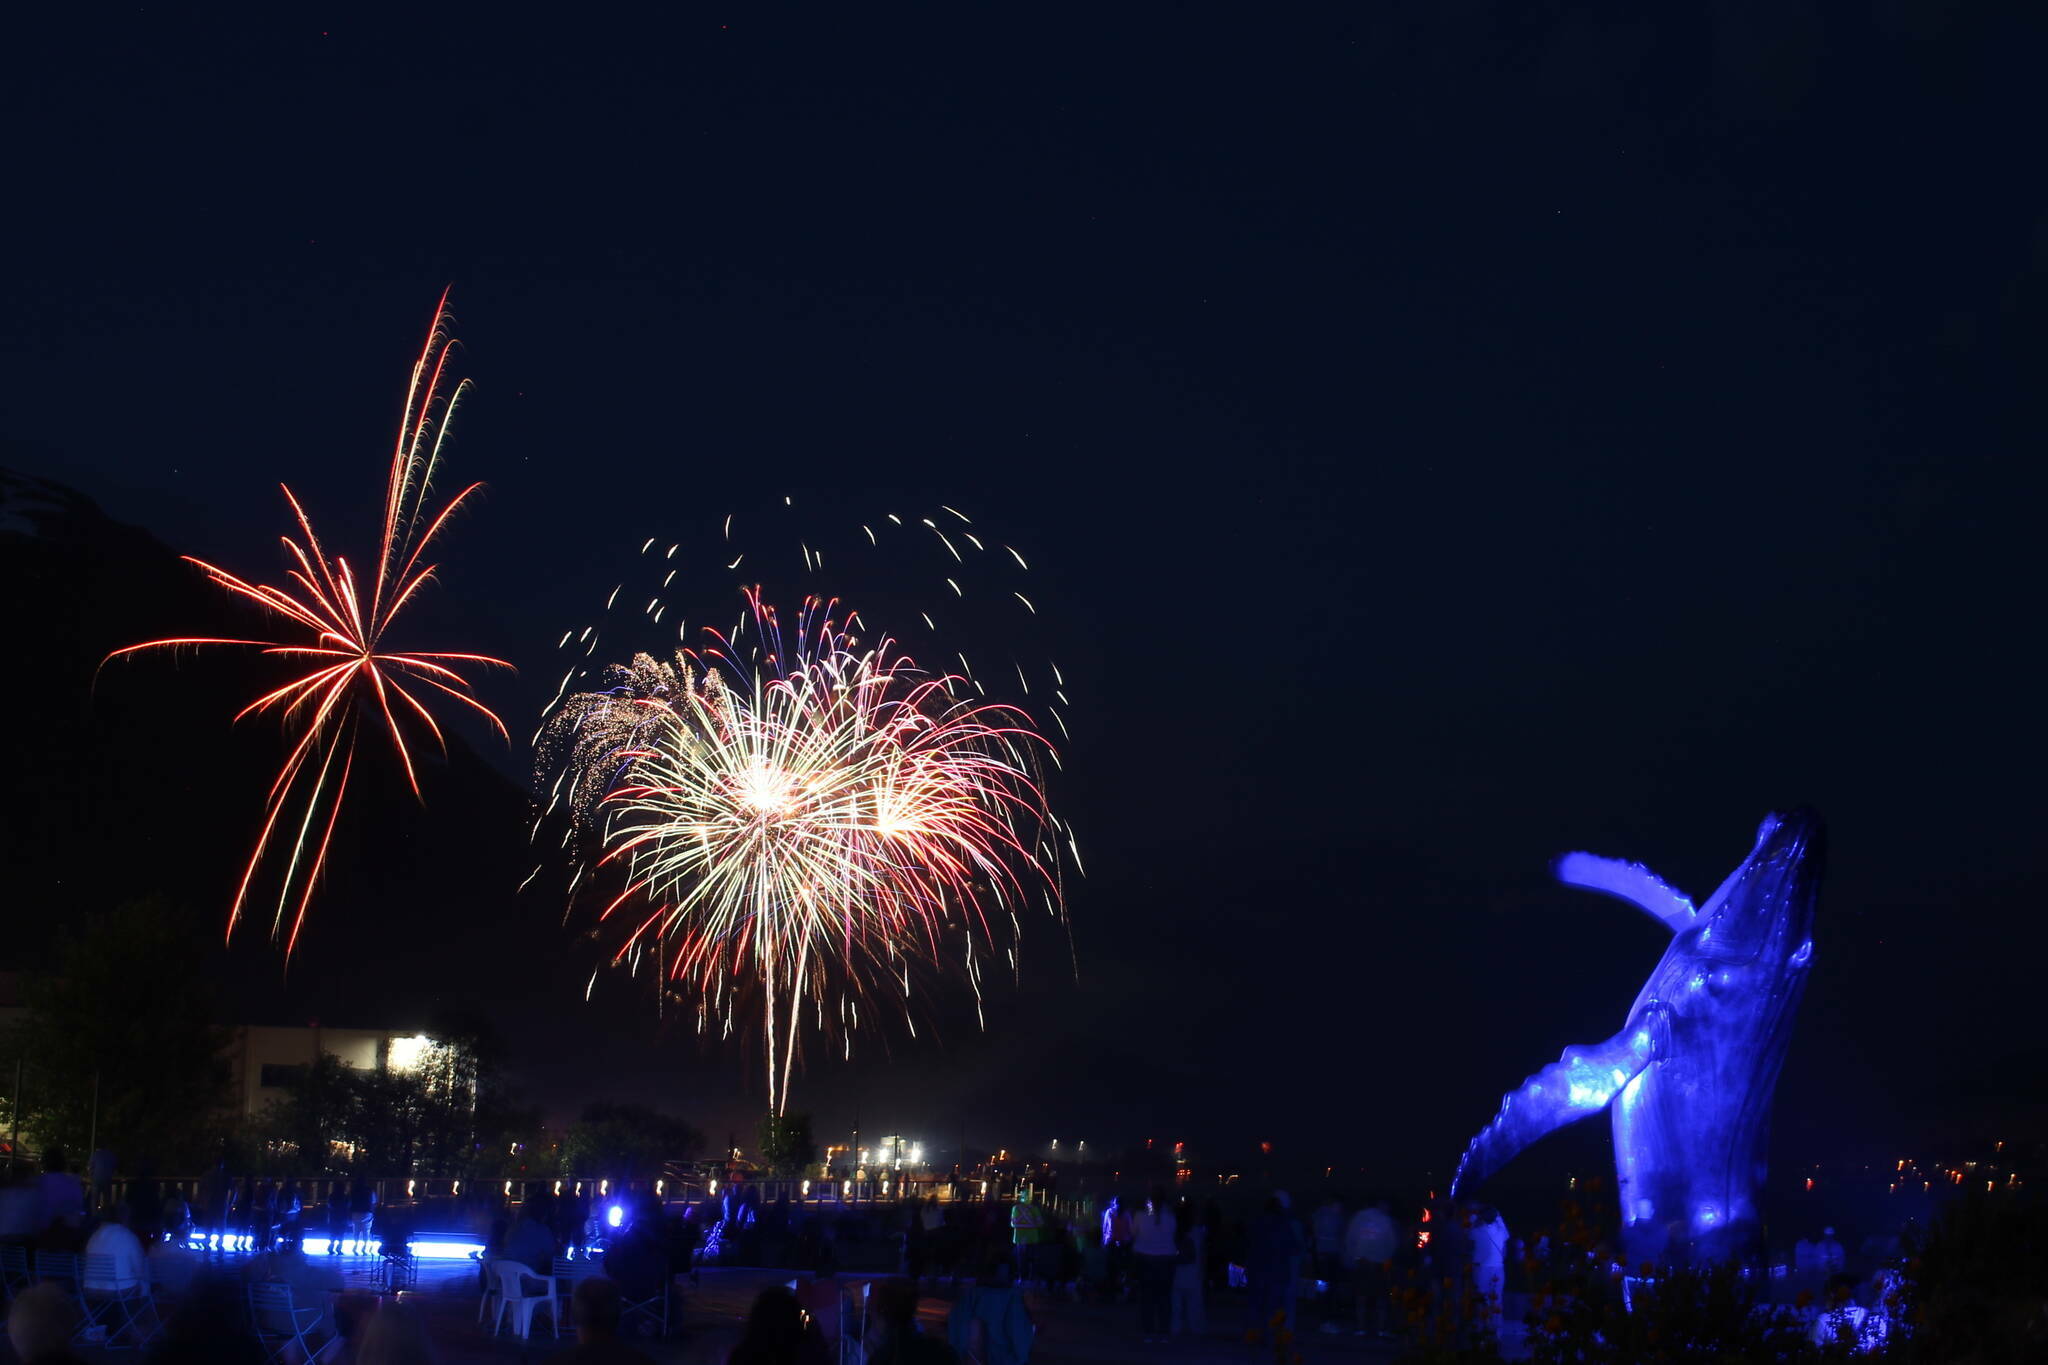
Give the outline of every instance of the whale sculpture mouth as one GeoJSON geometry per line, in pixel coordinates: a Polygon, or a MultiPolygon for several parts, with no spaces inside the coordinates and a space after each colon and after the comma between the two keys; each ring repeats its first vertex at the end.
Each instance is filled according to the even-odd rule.
{"type": "Polygon", "coordinates": [[[1786,814],[1767,816],[1759,828],[1751,853],[1700,908],[1699,950],[1717,960],[1748,961],[1773,954],[1797,952],[1807,940],[1823,854],[1824,830],[1816,813],[1804,808],[1786,814]]]}
{"type": "Polygon", "coordinates": [[[1567,854],[1555,864],[1559,880],[1629,901],[1669,928],[1673,940],[1637,995],[1619,1032],[1602,1042],[1574,1046],[1504,1097],[1498,1114],[1469,1144],[1452,1185],[1453,1194],[1497,1170],[1527,1146],[1557,1128],[1606,1109],[1611,1112],[1631,1259],[1712,1260],[1734,1253],[1760,1233],[1758,1209],[1769,1107],[1812,955],[1811,931],[1825,834],[1816,813],[1803,809],[1765,817],[1746,857],[1697,910],[1685,895],[1639,864],[1587,854],[1567,854]]]}

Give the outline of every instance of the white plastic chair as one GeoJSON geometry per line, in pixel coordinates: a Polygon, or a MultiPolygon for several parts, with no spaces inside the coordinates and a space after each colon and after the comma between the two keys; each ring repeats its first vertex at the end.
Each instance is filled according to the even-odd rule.
{"type": "Polygon", "coordinates": [[[80,1314],[72,1339],[82,1341],[105,1335],[109,1307],[104,1300],[88,1296],[85,1290],[84,1257],[75,1253],[38,1250],[34,1256],[35,1271],[38,1281],[59,1283],[80,1314]]]}
{"type": "Polygon", "coordinates": [[[602,1277],[604,1273],[601,1262],[590,1259],[572,1259],[557,1256],[552,1261],[552,1277],[555,1283],[558,1301],[557,1312],[561,1313],[572,1296],[577,1284],[586,1279],[602,1277]]]}
{"type": "Polygon", "coordinates": [[[146,1275],[135,1283],[119,1287],[96,1287],[116,1285],[120,1279],[113,1256],[87,1254],[80,1258],[82,1296],[92,1323],[106,1329],[108,1346],[118,1345],[124,1333],[132,1335],[134,1346],[145,1345],[164,1329],[146,1275]]]}
{"type": "Polygon", "coordinates": [[[517,1332],[522,1339],[529,1339],[533,1313],[537,1307],[545,1305],[558,1340],[561,1334],[555,1279],[551,1274],[541,1274],[520,1263],[508,1260],[492,1262],[491,1271],[494,1278],[496,1310],[491,1335],[496,1336],[501,1328],[508,1309],[513,1313],[517,1332]],[[540,1281],[544,1286],[539,1292],[528,1292],[522,1283],[523,1279],[540,1281]]]}

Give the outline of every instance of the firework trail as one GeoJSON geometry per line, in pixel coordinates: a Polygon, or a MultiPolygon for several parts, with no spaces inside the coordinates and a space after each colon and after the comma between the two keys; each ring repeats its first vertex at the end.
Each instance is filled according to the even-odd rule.
{"type": "Polygon", "coordinates": [[[666,976],[696,988],[700,1025],[721,1016],[729,1033],[737,999],[759,992],[770,1112],[783,1113],[806,1014],[817,1031],[852,1030],[863,999],[894,997],[908,1014],[911,979],[943,967],[957,950],[979,998],[978,944],[993,944],[1034,899],[1060,913],[1059,823],[1047,807],[1039,761],[1054,752],[1022,709],[986,700],[964,675],[923,671],[888,638],[863,645],[854,613],[808,598],[787,633],[773,608],[752,588],[737,625],[663,661],[644,653],[602,674],[602,687],[561,698],[538,736],[539,770],[601,864],[622,867],[624,884],[599,917],[623,922],[612,961],[634,960],[652,944],[666,976]]]}
{"type": "Polygon", "coordinates": [[[482,484],[471,484],[430,517],[426,502],[456,406],[470,386],[465,378],[443,395],[452,343],[445,290],[409,381],[388,477],[376,566],[368,582],[361,581],[345,557],[327,555],[297,497],[280,484],[302,539],[280,538],[289,558],[289,588],[252,583],[205,561],[185,556],[223,590],[260,606],[287,626],[290,638],[269,640],[181,637],[151,641],[114,651],[109,660],[147,650],[216,645],[243,646],[306,666],[307,672],[247,704],[234,718],[275,712],[294,742],[267,795],[265,818],[233,900],[227,930],[231,937],[266,858],[284,862],[272,933],[293,951],[321,874],[365,727],[388,735],[415,796],[420,792],[406,726],[421,726],[445,752],[444,734],[423,700],[443,694],[481,714],[503,735],[500,718],[472,696],[470,683],[453,665],[511,666],[481,654],[390,649],[385,637],[401,611],[433,576],[436,566],[421,559],[452,515],[482,484]]]}

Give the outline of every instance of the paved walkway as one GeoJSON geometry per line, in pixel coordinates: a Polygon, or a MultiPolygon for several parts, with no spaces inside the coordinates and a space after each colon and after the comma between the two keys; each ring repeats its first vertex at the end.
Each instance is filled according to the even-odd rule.
{"type": "MultiPolygon", "coordinates": [[[[1242,1342],[1242,1296],[1226,1297],[1208,1334],[1148,1347],[1138,1336],[1134,1304],[1081,1304],[1030,1293],[1026,1298],[1039,1329],[1032,1356],[1034,1362],[1110,1365],[1117,1362],[1169,1362],[1173,1365],[1262,1365],[1277,1358],[1270,1344],[1262,1350],[1242,1342]]],[[[761,1289],[790,1280],[792,1271],[733,1268],[704,1270],[700,1286],[687,1294],[680,1330],[674,1340],[635,1342],[658,1361],[700,1365],[721,1365],[740,1336],[746,1312],[761,1289]]],[[[533,1341],[522,1343],[506,1335],[493,1340],[476,1323],[475,1268],[460,1266],[425,1273],[419,1288],[402,1296],[429,1314],[431,1334],[446,1364],[540,1360],[560,1348],[540,1318],[533,1341]]],[[[1310,1330],[1292,1348],[1306,1362],[1337,1362],[1341,1365],[1383,1365],[1397,1354],[1392,1344],[1310,1330]]],[[[950,1290],[922,1297],[919,1316],[927,1331],[942,1334],[954,1299],[950,1290]]],[[[855,1283],[861,1276],[847,1275],[841,1280],[855,1283]]]]}
{"type": "MultiPolygon", "coordinates": [[[[1289,1365],[1270,1345],[1255,1348],[1242,1340],[1245,1310],[1241,1294],[1210,1305],[1211,1325],[1207,1333],[1158,1345],[1143,1344],[1137,1333],[1135,1304],[1083,1304],[1030,1292],[1026,1299],[1038,1330],[1031,1361],[1063,1365],[1115,1365],[1120,1362],[1158,1362],[1164,1365],[1289,1365]]],[[[424,1314],[442,1365],[540,1361],[573,1343],[566,1326],[558,1341],[543,1314],[536,1316],[533,1338],[524,1342],[506,1331],[492,1338],[488,1324],[478,1324],[477,1266],[465,1261],[423,1261],[417,1285],[399,1296],[424,1314]]],[[[704,1270],[700,1284],[686,1293],[680,1321],[670,1340],[634,1342],[662,1365],[721,1365],[741,1334],[747,1310],[761,1289],[793,1278],[790,1271],[735,1268],[704,1270]]],[[[1307,1365],[1385,1365],[1397,1354],[1392,1343],[1313,1331],[1313,1325],[1290,1348],[1307,1365]]],[[[346,1258],[336,1265],[349,1292],[376,1292],[376,1262],[365,1258],[346,1258]]],[[[922,1297],[919,1317],[928,1332],[943,1334],[955,1293],[947,1289],[922,1297]]],[[[81,1350],[88,1361],[135,1361],[133,1351],[81,1350]]],[[[0,1363],[13,1359],[0,1341],[0,1363]]],[[[865,1276],[843,1274],[842,1281],[852,1283],[865,1276]]]]}

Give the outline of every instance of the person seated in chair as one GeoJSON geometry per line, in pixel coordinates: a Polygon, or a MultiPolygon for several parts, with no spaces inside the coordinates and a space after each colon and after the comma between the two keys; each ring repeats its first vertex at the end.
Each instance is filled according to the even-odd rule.
{"type": "Polygon", "coordinates": [[[102,1271],[91,1267],[86,1271],[84,1287],[88,1294],[107,1297],[122,1297],[147,1293],[148,1274],[146,1257],[139,1239],[129,1226],[129,1213],[125,1204],[111,1203],[105,1219],[93,1233],[85,1248],[87,1257],[107,1257],[108,1263],[102,1271]]]}
{"type": "Polygon", "coordinates": [[[995,1262],[953,1307],[948,1319],[948,1336],[954,1348],[965,1351],[979,1335],[982,1347],[977,1357],[988,1365],[1026,1365],[1036,1331],[1020,1292],[1013,1283],[1007,1258],[995,1262]]]}
{"type": "Polygon", "coordinates": [[[919,1299],[915,1282],[907,1279],[892,1279],[875,1285],[872,1294],[876,1336],[866,1356],[869,1365],[959,1365],[961,1355],[940,1336],[924,1334],[916,1321],[919,1299]]]}
{"type": "Polygon", "coordinates": [[[618,1339],[621,1303],[619,1287],[606,1276],[591,1276],[578,1282],[572,1294],[570,1312],[577,1344],[550,1357],[550,1361],[570,1365],[653,1365],[652,1358],[618,1339]]]}
{"type": "Polygon", "coordinates": [[[498,1252],[498,1258],[515,1261],[541,1274],[548,1274],[557,1251],[557,1244],[552,1229],[538,1217],[522,1212],[510,1227],[498,1252]]]}
{"type": "Polygon", "coordinates": [[[642,1217],[635,1220],[624,1236],[614,1241],[604,1255],[605,1274],[613,1282],[624,1301],[635,1304],[658,1300],[650,1307],[659,1315],[660,1299],[669,1291],[671,1272],[667,1246],[659,1222],[642,1217]]]}
{"type": "Polygon", "coordinates": [[[95,1301],[120,1300],[127,1301],[109,1317],[101,1316],[109,1330],[120,1336],[135,1335],[138,1341],[148,1335],[148,1321],[152,1315],[147,1259],[139,1238],[128,1225],[130,1214],[125,1203],[110,1201],[106,1216],[86,1245],[82,1287],[87,1298],[95,1301]]]}

